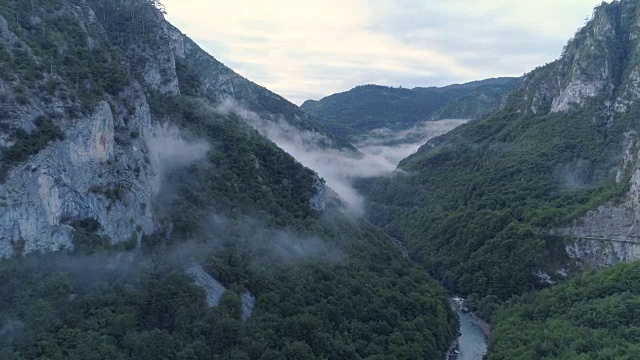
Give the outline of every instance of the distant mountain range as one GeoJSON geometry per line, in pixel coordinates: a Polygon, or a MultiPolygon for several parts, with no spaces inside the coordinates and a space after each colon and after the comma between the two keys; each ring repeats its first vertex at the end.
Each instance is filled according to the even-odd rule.
{"type": "Polygon", "coordinates": [[[385,128],[392,130],[403,130],[408,129],[425,120],[450,119],[475,119],[487,114],[500,106],[506,96],[519,87],[522,82],[522,78],[495,78],[463,84],[437,87],[407,89],[373,85],[359,86],[349,91],[329,96],[318,101],[308,100],[302,106],[303,110],[320,121],[323,126],[338,136],[348,138],[366,133],[374,129],[385,128]]]}

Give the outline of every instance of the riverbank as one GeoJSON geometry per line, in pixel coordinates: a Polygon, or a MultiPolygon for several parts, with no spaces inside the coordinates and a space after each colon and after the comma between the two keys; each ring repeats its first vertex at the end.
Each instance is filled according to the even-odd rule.
{"type": "Polygon", "coordinates": [[[491,335],[492,328],[490,324],[486,321],[478,316],[476,313],[469,311],[465,304],[465,299],[456,296],[450,299],[453,307],[456,310],[467,315],[471,323],[475,326],[482,330],[485,338],[488,341],[491,335]]]}
{"type": "Polygon", "coordinates": [[[491,333],[491,326],[485,321],[468,310],[464,304],[464,299],[457,297],[450,298],[451,305],[458,315],[460,323],[459,335],[457,339],[451,346],[447,352],[445,358],[447,360],[482,360],[487,350],[487,342],[491,333]]]}
{"type": "Polygon", "coordinates": [[[459,342],[460,332],[457,339],[452,343],[450,347],[445,354],[444,360],[457,360],[458,358],[460,346],[459,342]]]}
{"type": "Polygon", "coordinates": [[[481,330],[485,338],[485,340],[489,341],[491,334],[492,328],[490,324],[484,320],[478,317],[476,314],[472,312],[468,312],[467,314],[472,324],[477,327],[481,330]]]}

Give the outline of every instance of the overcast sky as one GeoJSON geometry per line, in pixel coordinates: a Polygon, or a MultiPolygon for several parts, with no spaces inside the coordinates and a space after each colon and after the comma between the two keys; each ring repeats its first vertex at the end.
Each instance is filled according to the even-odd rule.
{"type": "Polygon", "coordinates": [[[307,99],[316,99],[363,84],[374,84],[409,87],[424,86],[438,86],[499,76],[518,76],[558,58],[564,44],[584,23],[600,0],[225,0],[162,0],[168,11],[168,19],[216,58],[242,75],[298,104],[307,99]]]}

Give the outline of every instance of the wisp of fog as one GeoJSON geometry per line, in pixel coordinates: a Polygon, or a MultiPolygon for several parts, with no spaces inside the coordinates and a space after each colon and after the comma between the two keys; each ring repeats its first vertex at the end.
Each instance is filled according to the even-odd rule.
{"type": "Polygon", "coordinates": [[[354,179],[384,176],[392,174],[401,160],[414,153],[431,138],[444,134],[463,124],[469,120],[453,120],[427,121],[407,130],[396,132],[386,129],[374,130],[355,144],[356,148],[363,154],[356,154],[352,151],[329,148],[323,144],[332,143],[323,135],[313,131],[301,131],[283,120],[275,121],[264,120],[256,114],[229,102],[225,103],[217,108],[218,112],[224,114],[235,113],[262,134],[271,140],[305,166],[317,172],[340,197],[351,211],[357,214],[364,214],[364,199],[353,186],[354,179]]]}

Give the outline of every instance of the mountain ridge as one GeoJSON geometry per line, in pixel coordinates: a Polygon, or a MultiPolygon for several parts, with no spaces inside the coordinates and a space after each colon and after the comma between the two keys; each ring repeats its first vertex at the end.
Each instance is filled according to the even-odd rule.
{"type": "Polygon", "coordinates": [[[499,106],[506,95],[517,88],[521,82],[521,78],[496,78],[461,84],[455,84],[443,87],[417,87],[412,89],[398,88],[376,85],[362,85],[345,92],[331,95],[318,101],[308,100],[300,107],[315,117],[336,134],[344,137],[353,138],[379,128],[387,128],[395,131],[408,129],[423,121],[443,119],[464,119],[479,118],[499,106]]]}

